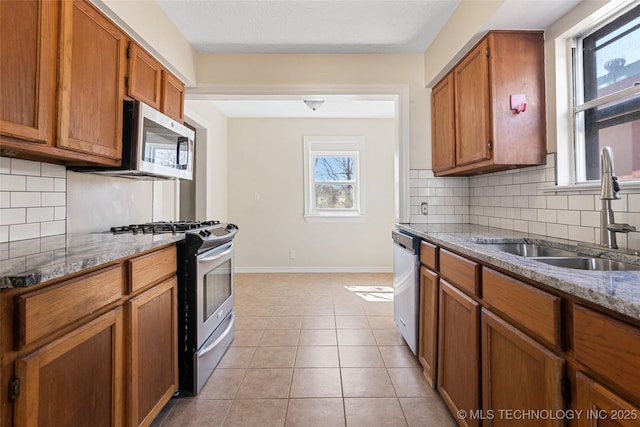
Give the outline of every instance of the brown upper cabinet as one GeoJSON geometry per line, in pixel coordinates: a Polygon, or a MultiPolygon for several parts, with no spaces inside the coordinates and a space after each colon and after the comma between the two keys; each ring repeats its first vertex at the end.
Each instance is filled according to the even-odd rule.
{"type": "MultiPolygon", "coordinates": [[[[0,134],[10,137],[34,142],[41,146],[51,142],[53,137],[53,108],[55,101],[55,58],[57,42],[56,24],[58,15],[58,7],[56,2],[44,1],[0,1],[0,76],[0,134]]],[[[2,143],[3,152],[5,150],[3,138],[2,143]]]]}
{"type": "Polygon", "coordinates": [[[544,164],[546,152],[544,86],[544,41],[542,31],[491,31],[432,89],[432,167],[436,176],[465,176],[527,166],[544,164]],[[519,100],[523,95],[524,101],[519,100]]]}
{"type": "Polygon", "coordinates": [[[163,70],[162,77],[162,91],[161,112],[162,112],[173,119],[182,123],[184,118],[183,114],[184,108],[184,84],[174,76],[165,70],[163,70]]]}
{"type": "Polygon", "coordinates": [[[167,70],[154,58],[136,43],[131,42],[127,55],[129,59],[128,93],[130,97],[143,102],[158,110],[177,121],[183,123],[184,99],[184,84],[176,77],[167,70]]]}
{"type": "Polygon", "coordinates": [[[133,98],[143,102],[158,110],[160,109],[161,95],[161,84],[162,68],[159,62],[137,44],[130,42],[127,54],[129,61],[128,95],[133,98]]]}
{"type": "Polygon", "coordinates": [[[58,101],[58,145],[68,149],[120,162],[122,149],[122,117],[127,39],[124,33],[84,0],[77,0],[72,2],[61,2],[60,87],[58,101]]]}
{"type": "Polygon", "coordinates": [[[126,35],[85,0],[56,2],[41,0],[1,1],[0,50],[2,54],[0,88],[0,155],[64,163],[118,165],[121,157],[121,120],[124,83],[126,35]]]}
{"type": "Polygon", "coordinates": [[[2,0],[0,4],[0,81],[0,155],[4,156],[77,165],[101,164],[107,166],[120,165],[122,149],[122,112],[125,95],[144,102],[163,112],[178,121],[183,122],[184,84],[169,72],[145,50],[131,42],[133,52],[128,64],[127,51],[130,41],[126,33],[105,16],[87,0],[50,1],[46,0],[2,0]],[[124,81],[130,73],[128,92],[124,81]]]}

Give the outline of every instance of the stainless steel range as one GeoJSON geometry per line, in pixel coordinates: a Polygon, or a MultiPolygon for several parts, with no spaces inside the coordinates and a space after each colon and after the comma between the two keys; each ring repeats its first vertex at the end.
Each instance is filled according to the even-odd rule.
{"type": "Polygon", "coordinates": [[[180,390],[181,394],[197,394],[200,390],[224,354],[234,337],[235,331],[234,303],[235,299],[234,286],[234,244],[233,239],[238,230],[238,226],[231,224],[219,223],[186,232],[184,241],[178,245],[179,306],[182,310],[179,326],[182,336],[179,346],[180,390]]]}
{"type": "Polygon", "coordinates": [[[235,335],[234,298],[234,238],[238,230],[237,225],[215,221],[206,221],[198,222],[187,221],[183,222],[156,222],[111,228],[113,234],[131,233],[135,234],[184,233],[185,239],[177,243],[178,257],[177,271],[179,288],[178,292],[179,320],[179,391],[181,395],[194,395],[198,393],[226,351],[235,335]]]}

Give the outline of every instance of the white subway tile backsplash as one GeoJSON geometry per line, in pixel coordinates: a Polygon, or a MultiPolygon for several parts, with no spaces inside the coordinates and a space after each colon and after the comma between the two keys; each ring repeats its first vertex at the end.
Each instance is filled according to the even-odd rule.
{"type": "Polygon", "coordinates": [[[10,202],[12,207],[40,207],[42,202],[41,193],[37,192],[11,192],[10,202]]]}
{"type": "Polygon", "coordinates": [[[7,209],[0,209],[0,225],[4,225],[21,224],[25,223],[26,213],[26,208],[9,208],[7,209]]]}
{"type": "Polygon", "coordinates": [[[56,206],[58,207],[54,207],[54,220],[65,220],[66,218],[66,206],[56,206]]]}
{"type": "MultiPolygon", "coordinates": [[[[431,178],[428,170],[411,170],[411,177],[428,178],[411,182],[411,220],[415,222],[436,223],[463,221],[484,226],[496,227],[556,238],[569,239],[591,243],[599,243],[600,218],[601,203],[598,191],[586,190],[560,194],[546,193],[541,190],[555,185],[555,154],[548,154],[546,165],[466,178],[431,178]],[[420,201],[429,201],[429,215],[418,215],[420,201]],[[414,186],[419,181],[420,191],[414,191],[414,186]],[[413,216],[414,204],[417,211],[413,216]],[[454,207],[453,214],[449,208],[454,207]]],[[[626,222],[640,228],[640,195],[628,192],[621,193],[621,199],[612,201],[616,222],[626,222]]],[[[640,249],[640,233],[631,233],[627,235],[618,234],[618,246],[640,249]]]]}
{"type": "Polygon", "coordinates": [[[11,160],[10,158],[2,157],[0,157],[0,174],[10,174],[11,160]]]}
{"type": "Polygon", "coordinates": [[[580,214],[581,220],[580,224],[583,226],[592,227],[600,227],[600,211],[581,211],[580,214]]]}
{"type": "Polygon", "coordinates": [[[66,222],[64,221],[65,220],[61,221],[41,222],[41,236],[43,237],[56,235],[65,233],[66,222]]]}
{"type": "Polygon", "coordinates": [[[65,233],[66,223],[66,170],[64,166],[11,158],[0,157],[0,242],[9,243],[46,236],[61,235],[65,233]]]}
{"type": "Polygon", "coordinates": [[[10,192],[0,192],[0,208],[9,208],[10,206],[10,192]]]}
{"type": "Polygon", "coordinates": [[[30,224],[17,224],[9,226],[9,237],[10,241],[14,241],[23,240],[42,237],[40,235],[40,223],[34,223],[30,224]]]}
{"type": "Polygon", "coordinates": [[[49,192],[54,191],[54,179],[49,177],[37,177],[27,176],[26,184],[26,188],[28,192],[43,192],[47,191],[49,192]]]}
{"type": "Polygon", "coordinates": [[[569,209],[574,210],[594,210],[594,195],[568,195],[568,205],[569,209]]]}
{"type": "Polygon", "coordinates": [[[0,191],[26,191],[26,176],[8,175],[0,175],[0,191]]]}
{"type": "Polygon", "coordinates": [[[62,165],[43,163],[41,168],[42,172],[42,176],[61,178],[66,178],[66,167],[62,165]]]}
{"type": "Polygon", "coordinates": [[[42,194],[42,206],[66,206],[66,193],[60,193],[46,192],[42,194]]]}
{"type": "Polygon", "coordinates": [[[27,223],[39,222],[52,221],[54,220],[54,207],[39,207],[37,208],[27,208],[26,211],[27,214],[26,219],[27,223]]]}
{"type": "Polygon", "coordinates": [[[11,159],[11,175],[16,175],[41,176],[41,164],[43,163],[33,161],[18,159],[11,159]]]}

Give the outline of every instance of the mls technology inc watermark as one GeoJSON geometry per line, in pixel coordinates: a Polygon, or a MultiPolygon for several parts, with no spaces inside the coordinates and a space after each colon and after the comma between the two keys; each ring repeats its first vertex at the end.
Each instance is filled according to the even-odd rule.
{"type": "Polygon", "coordinates": [[[588,410],[579,410],[575,409],[561,410],[535,409],[491,409],[487,410],[458,410],[456,416],[460,419],[465,419],[468,417],[473,420],[491,420],[495,419],[506,420],[571,420],[575,419],[610,420],[636,420],[640,418],[640,411],[636,410],[606,410],[602,409],[588,410]]]}

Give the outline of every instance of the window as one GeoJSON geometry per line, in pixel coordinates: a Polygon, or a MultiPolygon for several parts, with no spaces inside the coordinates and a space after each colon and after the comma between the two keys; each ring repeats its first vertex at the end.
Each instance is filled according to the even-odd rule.
{"type": "Polygon", "coordinates": [[[364,146],[364,141],[362,137],[304,137],[305,162],[304,167],[305,205],[305,218],[309,221],[318,221],[354,219],[362,218],[364,214],[364,204],[361,196],[363,192],[363,168],[360,160],[363,154],[364,146]]]}
{"type": "Polygon", "coordinates": [[[603,146],[611,146],[614,153],[615,171],[619,178],[640,178],[640,5],[577,40],[574,70],[575,92],[574,112],[576,160],[576,181],[600,180],[600,154],[603,146]]]}

